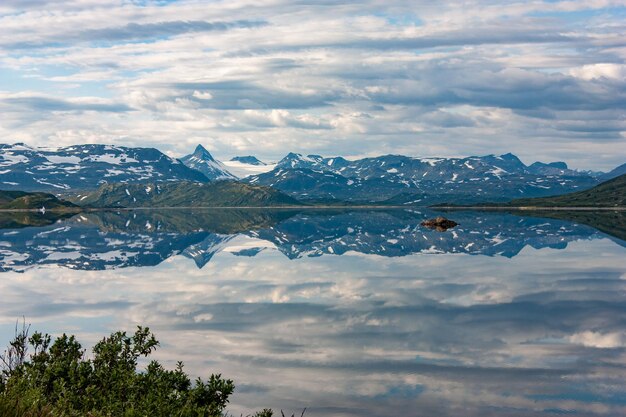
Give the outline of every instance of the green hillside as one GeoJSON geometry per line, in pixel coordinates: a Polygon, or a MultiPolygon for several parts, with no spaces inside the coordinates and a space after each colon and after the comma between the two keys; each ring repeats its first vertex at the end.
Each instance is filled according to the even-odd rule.
{"type": "Polygon", "coordinates": [[[87,207],[122,207],[126,208],[149,207],[261,207],[302,205],[298,201],[272,188],[256,186],[232,181],[220,181],[208,183],[181,182],[159,183],[125,184],[107,184],[102,186],[94,192],[76,196],[70,199],[75,203],[87,207]]]}
{"type": "Polygon", "coordinates": [[[29,193],[21,191],[4,191],[0,190],[0,206],[2,206],[9,203],[18,198],[20,198],[24,196],[27,196],[29,193]]]}
{"type": "Polygon", "coordinates": [[[51,194],[38,192],[31,193],[20,191],[0,191],[0,209],[5,210],[29,210],[45,208],[47,210],[67,210],[77,208],[76,205],[58,198],[51,194]]]}
{"type": "Polygon", "coordinates": [[[607,181],[587,190],[552,197],[548,197],[512,200],[507,206],[522,207],[626,207],[626,175],[622,175],[611,180],[607,181]]]}

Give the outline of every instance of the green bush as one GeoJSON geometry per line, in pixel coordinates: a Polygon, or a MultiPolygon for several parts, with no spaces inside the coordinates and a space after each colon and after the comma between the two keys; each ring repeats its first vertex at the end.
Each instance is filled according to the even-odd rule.
{"type": "MultiPolygon", "coordinates": [[[[160,345],[148,328],[139,327],[133,336],[129,336],[124,332],[116,332],[96,344],[93,349],[93,359],[86,359],[85,351],[75,337],[64,335],[53,341],[49,335],[38,333],[28,336],[28,328],[23,326],[0,359],[0,415],[4,417],[69,417],[80,416],[103,417],[113,416],[134,417],[150,416],[205,417],[222,416],[234,388],[233,381],[224,378],[220,375],[212,375],[205,381],[198,379],[193,383],[183,370],[183,364],[179,363],[175,370],[167,370],[156,361],[151,361],[143,371],[137,371],[138,360],[151,354],[160,345]],[[29,348],[34,353],[28,354],[29,348]]],[[[263,410],[258,416],[272,416],[271,410],[263,410]]]]}

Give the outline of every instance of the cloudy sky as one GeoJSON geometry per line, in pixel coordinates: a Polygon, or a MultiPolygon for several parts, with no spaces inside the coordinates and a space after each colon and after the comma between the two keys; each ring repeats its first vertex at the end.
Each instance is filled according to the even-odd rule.
{"type": "Polygon", "coordinates": [[[0,142],[55,146],[83,143],[107,143],[157,147],[175,157],[188,153],[200,142],[222,159],[249,153],[272,161],[290,151],[354,157],[396,153],[419,156],[460,156],[515,152],[527,163],[539,160],[565,160],[574,168],[607,170],[626,161],[626,0],[493,0],[441,1],[374,0],[354,1],[316,0],[217,1],[201,0],[1,0],[0,7],[0,142]]]}

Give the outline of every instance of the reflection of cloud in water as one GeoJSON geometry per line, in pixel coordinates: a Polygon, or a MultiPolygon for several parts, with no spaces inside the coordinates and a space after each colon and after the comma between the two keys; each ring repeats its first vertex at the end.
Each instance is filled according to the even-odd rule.
{"type": "Polygon", "coordinates": [[[524,248],[513,258],[451,254],[390,257],[352,252],[339,256],[305,257],[289,260],[277,250],[263,250],[254,257],[236,256],[259,241],[242,235],[227,242],[233,250],[217,252],[201,270],[185,256],[170,256],[154,268],[130,268],[102,271],[81,271],[52,267],[3,274],[0,281],[2,340],[9,338],[15,318],[25,314],[36,328],[55,332],[74,331],[91,344],[106,331],[142,324],[150,325],[164,345],[156,355],[174,367],[173,360],[184,359],[192,373],[204,375],[216,370],[235,380],[240,387],[233,399],[233,414],[267,406],[288,409],[310,407],[310,415],[374,415],[509,416],[544,415],[550,410],[575,410],[584,415],[618,415],[626,413],[623,383],[626,378],[624,336],[626,326],[626,271],[623,261],[624,248],[607,239],[573,240],[565,250],[524,248]]]}

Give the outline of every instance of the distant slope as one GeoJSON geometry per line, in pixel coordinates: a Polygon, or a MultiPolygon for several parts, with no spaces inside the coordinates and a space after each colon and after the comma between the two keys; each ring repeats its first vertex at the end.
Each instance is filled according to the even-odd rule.
{"type": "Polygon", "coordinates": [[[78,207],[76,205],[66,201],[61,200],[53,195],[45,193],[31,193],[20,191],[0,191],[0,209],[5,210],[27,210],[44,208],[47,210],[66,210],[78,207]]]}
{"type": "Polygon", "coordinates": [[[613,179],[600,184],[588,190],[558,196],[527,199],[517,199],[510,202],[507,206],[522,207],[526,206],[531,207],[614,207],[618,206],[622,207],[626,206],[626,175],[622,175],[613,179]]]}
{"type": "Polygon", "coordinates": [[[276,190],[266,187],[261,187],[230,181],[219,181],[205,184],[189,182],[133,184],[110,184],[104,185],[94,192],[74,197],[72,201],[83,206],[98,207],[124,207],[128,208],[139,207],[261,207],[302,205],[298,201],[276,190]]]}
{"type": "Polygon", "coordinates": [[[611,171],[605,174],[600,177],[600,180],[605,181],[615,178],[622,175],[626,174],[626,163],[624,163],[611,171]]]}

